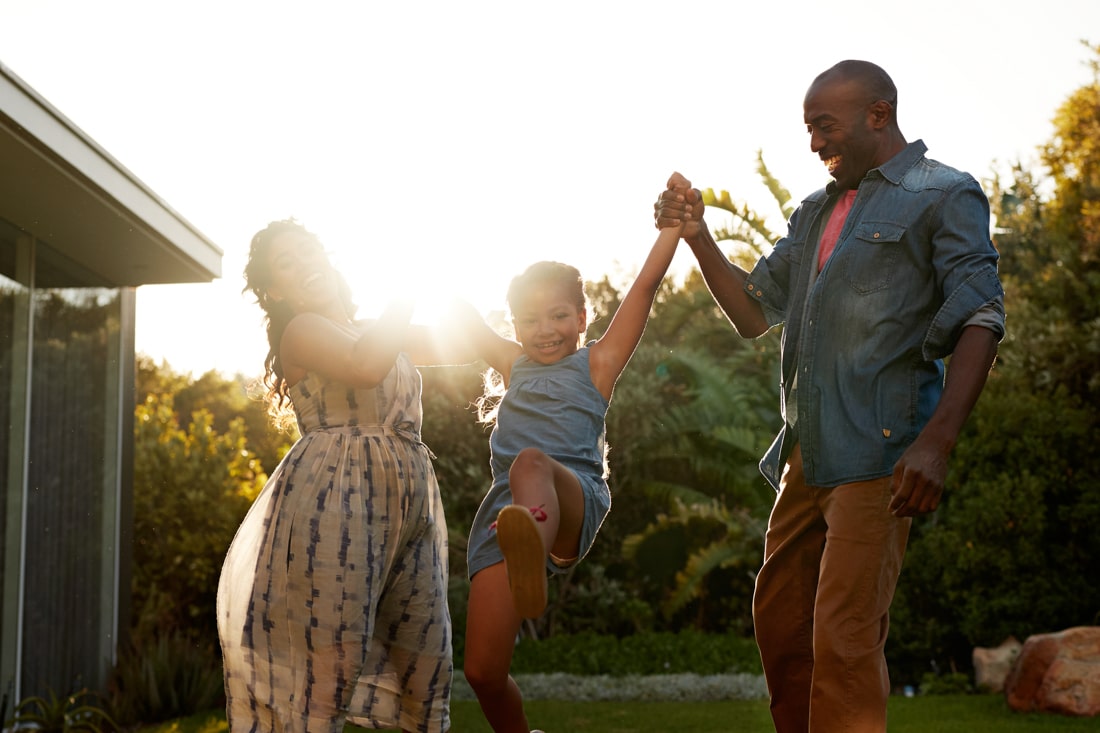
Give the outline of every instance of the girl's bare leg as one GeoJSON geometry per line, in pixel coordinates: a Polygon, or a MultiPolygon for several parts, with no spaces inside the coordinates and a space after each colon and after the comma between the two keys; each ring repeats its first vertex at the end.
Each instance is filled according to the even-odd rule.
{"type": "Polygon", "coordinates": [[[514,607],[504,563],[497,563],[477,573],[472,579],[467,614],[464,674],[476,695],[484,715],[495,733],[529,733],[528,722],[524,712],[520,690],[509,674],[516,638],[521,621],[514,607]]]}
{"type": "Polygon", "coordinates": [[[514,503],[526,508],[541,507],[546,513],[546,520],[537,522],[537,527],[545,547],[557,557],[569,559],[577,556],[581,529],[584,518],[584,503],[583,494],[579,481],[573,472],[558,462],[536,449],[528,448],[518,454],[509,472],[509,481],[514,503]]]}

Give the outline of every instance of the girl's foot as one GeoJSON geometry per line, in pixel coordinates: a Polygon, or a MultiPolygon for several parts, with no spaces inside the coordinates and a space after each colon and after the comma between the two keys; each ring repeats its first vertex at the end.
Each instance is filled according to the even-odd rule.
{"type": "Polygon", "coordinates": [[[547,604],[547,587],[546,552],[536,525],[536,518],[545,521],[546,513],[539,507],[527,508],[516,505],[510,505],[503,508],[498,515],[496,525],[498,542],[504,557],[515,608],[522,618],[538,618],[543,612],[547,604]]]}

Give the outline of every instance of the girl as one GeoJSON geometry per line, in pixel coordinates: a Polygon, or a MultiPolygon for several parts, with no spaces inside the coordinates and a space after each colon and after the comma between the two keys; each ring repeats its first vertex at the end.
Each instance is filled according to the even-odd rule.
{"type": "MultiPolygon", "coordinates": [[[[511,282],[508,298],[516,340],[504,339],[479,321],[474,340],[484,360],[499,374],[505,388],[490,439],[493,484],[474,518],[469,539],[468,561],[471,584],[467,622],[464,672],[492,729],[498,733],[529,733],[520,691],[509,673],[515,639],[523,618],[539,617],[547,603],[547,572],[565,572],[587,553],[611,505],[604,461],[605,416],[616,382],[640,340],[657,290],[671,262],[679,237],[679,228],[662,229],[635,282],[631,286],[602,338],[581,346],[588,324],[583,282],[576,268],[548,261],[535,264],[511,282]]],[[[668,186],[686,191],[686,181],[675,173],[668,186]]]]}
{"type": "Polygon", "coordinates": [[[265,312],[269,344],[265,381],[276,414],[291,406],[302,435],[273,473],[242,523],[225,560],[218,591],[218,622],[223,658],[230,731],[342,732],[345,719],[366,727],[426,731],[448,731],[451,672],[451,630],[447,602],[447,532],[430,452],[420,439],[420,376],[413,364],[472,361],[475,355],[430,338],[425,328],[409,326],[411,306],[395,303],[376,322],[354,321],[348,286],[330,263],[318,239],[294,220],[275,221],[254,236],[245,273],[247,286],[265,312]]]}

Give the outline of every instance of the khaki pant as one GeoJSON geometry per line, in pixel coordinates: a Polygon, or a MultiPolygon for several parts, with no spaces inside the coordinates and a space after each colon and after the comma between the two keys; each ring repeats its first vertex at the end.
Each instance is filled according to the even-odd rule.
{"type": "Polygon", "coordinates": [[[901,568],[911,520],[895,518],[889,511],[890,477],[824,489],[805,484],[800,447],[796,445],[787,463],[766,534],[764,563],[757,577],[754,599],[754,626],[771,699],[771,713],[778,733],[829,733],[844,731],[875,733],[886,730],[886,704],[889,691],[888,672],[883,652],[888,630],[888,612],[901,568]]]}

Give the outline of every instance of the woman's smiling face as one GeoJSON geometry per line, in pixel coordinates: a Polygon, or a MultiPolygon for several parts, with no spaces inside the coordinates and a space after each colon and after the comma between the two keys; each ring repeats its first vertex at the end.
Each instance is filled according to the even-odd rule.
{"type": "Polygon", "coordinates": [[[297,312],[320,310],[338,297],[339,288],[336,274],[321,244],[315,237],[303,232],[288,231],[278,235],[271,241],[267,255],[270,282],[267,290],[272,298],[285,301],[297,312]]]}

